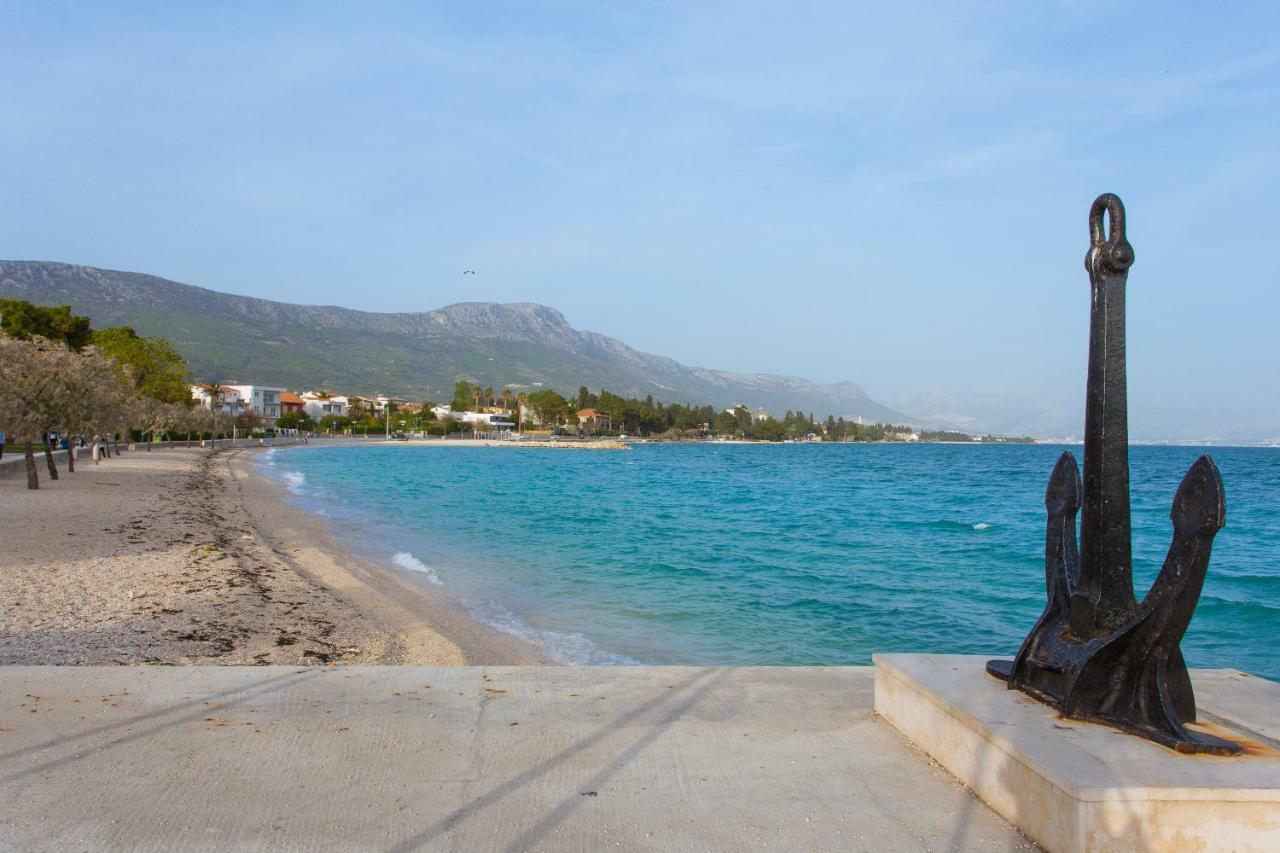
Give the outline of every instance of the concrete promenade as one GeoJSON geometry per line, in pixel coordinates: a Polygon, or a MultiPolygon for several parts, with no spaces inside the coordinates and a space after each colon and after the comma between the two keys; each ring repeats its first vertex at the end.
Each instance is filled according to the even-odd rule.
{"type": "Polygon", "coordinates": [[[1020,850],[1032,845],[874,714],[872,668],[502,667],[0,667],[0,847],[28,850],[75,849],[680,850],[1020,850]]]}

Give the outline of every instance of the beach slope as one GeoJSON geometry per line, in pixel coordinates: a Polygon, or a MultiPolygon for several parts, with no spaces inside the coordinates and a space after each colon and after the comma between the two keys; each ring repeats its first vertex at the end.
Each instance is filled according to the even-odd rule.
{"type": "Polygon", "coordinates": [[[253,450],[172,449],[124,453],[95,466],[83,460],[77,471],[29,492],[20,478],[0,479],[0,664],[306,664],[351,663],[458,665],[537,662],[534,654],[430,598],[426,591],[384,569],[356,558],[331,536],[320,520],[286,503],[278,487],[253,473],[249,463],[253,450]]]}

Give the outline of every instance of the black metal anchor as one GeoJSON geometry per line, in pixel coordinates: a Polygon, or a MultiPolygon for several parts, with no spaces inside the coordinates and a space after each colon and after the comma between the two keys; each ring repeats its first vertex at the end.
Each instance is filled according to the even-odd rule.
{"type": "Polygon", "coordinates": [[[1125,349],[1125,285],[1135,255],[1125,235],[1125,209],[1117,195],[1103,194],[1094,201],[1089,214],[1091,244],[1085,260],[1092,291],[1083,484],[1074,455],[1065,451],[1055,466],[1046,491],[1047,524],[1045,559],[1048,604],[1013,660],[989,660],[986,671],[1022,691],[1058,709],[1064,716],[1114,726],[1185,753],[1238,754],[1238,744],[1186,728],[1196,717],[1193,689],[1179,643],[1193,616],[1207,571],[1213,538],[1225,523],[1224,488],[1213,458],[1204,454],[1189,469],[1176,493],[1171,512],[1174,536],[1162,569],[1142,603],[1136,601],[1132,583],[1125,349]],[[1076,538],[1076,512],[1081,511],[1079,549],[1076,538]],[[1109,233],[1104,233],[1103,214],[1109,217],[1109,233]]]}

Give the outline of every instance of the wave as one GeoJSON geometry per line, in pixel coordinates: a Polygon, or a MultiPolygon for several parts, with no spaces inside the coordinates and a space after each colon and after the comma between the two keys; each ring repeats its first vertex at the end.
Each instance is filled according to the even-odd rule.
{"type": "Polygon", "coordinates": [[[286,471],[283,475],[286,487],[292,494],[299,495],[303,493],[306,480],[305,475],[300,472],[294,471],[286,471]]]}
{"type": "Polygon", "coordinates": [[[537,629],[529,625],[508,609],[492,600],[482,604],[468,603],[468,608],[475,620],[504,633],[509,634],[541,649],[557,663],[569,665],[636,665],[639,661],[627,656],[604,651],[583,635],[575,632],[563,632],[537,629]]]}
{"type": "Polygon", "coordinates": [[[443,583],[434,570],[414,557],[410,552],[396,552],[392,558],[392,562],[401,568],[424,575],[428,583],[439,585],[443,583]]]}
{"type": "Polygon", "coordinates": [[[984,522],[980,522],[971,525],[972,529],[976,531],[983,531],[988,529],[991,527],[990,523],[984,522]]]}

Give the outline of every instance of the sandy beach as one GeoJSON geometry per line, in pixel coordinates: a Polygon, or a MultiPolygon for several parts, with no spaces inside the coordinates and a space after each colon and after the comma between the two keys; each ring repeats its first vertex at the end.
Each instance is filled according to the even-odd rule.
{"type": "Polygon", "coordinates": [[[488,665],[542,663],[536,651],[476,623],[391,570],[357,558],[331,535],[321,520],[286,502],[282,488],[253,471],[253,449],[209,450],[174,448],[152,452],[128,451],[95,467],[85,459],[75,472],[50,483],[42,466],[41,489],[29,492],[20,476],[0,481],[0,664],[355,664],[488,665]]]}

